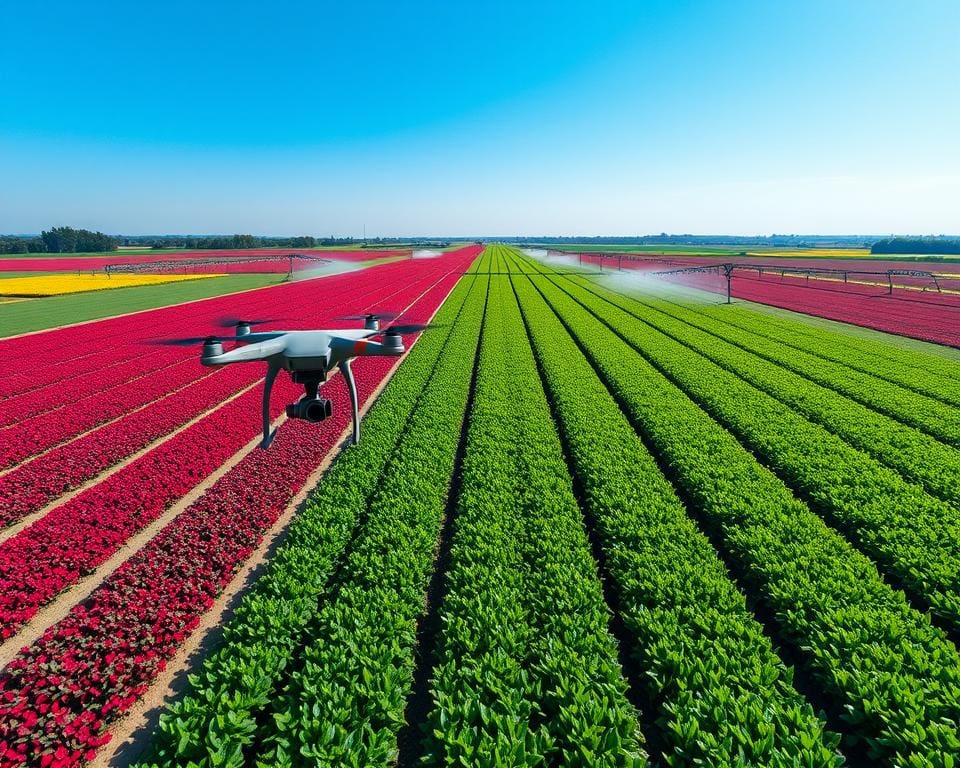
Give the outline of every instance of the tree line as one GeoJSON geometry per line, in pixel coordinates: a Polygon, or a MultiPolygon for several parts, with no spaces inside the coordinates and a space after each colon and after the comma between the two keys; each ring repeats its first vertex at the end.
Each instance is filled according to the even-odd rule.
{"type": "Polygon", "coordinates": [[[100,232],[64,227],[54,227],[38,236],[0,235],[0,254],[104,252],[116,250],[120,245],[157,249],[210,250],[214,249],[235,250],[270,248],[305,249],[317,247],[336,247],[358,245],[373,248],[388,246],[425,247],[441,247],[449,244],[448,240],[427,242],[410,238],[374,237],[364,239],[352,237],[316,237],[307,235],[292,237],[255,236],[250,234],[216,235],[207,236],[175,235],[108,236],[100,232]]]}
{"type": "MultiPolygon", "coordinates": [[[[491,238],[497,241],[524,244],[574,244],[626,246],[755,246],[805,249],[819,247],[866,247],[877,238],[863,235],[792,235],[778,234],[759,236],[673,234],[661,233],[657,235],[615,236],[589,235],[565,236],[524,236],[491,238]]],[[[484,242],[492,239],[483,237],[484,242]]]]}
{"type": "Polygon", "coordinates": [[[141,245],[155,249],[172,248],[193,250],[214,249],[229,249],[233,250],[267,248],[311,248],[321,245],[353,244],[353,238],[338,239],[334,238],[320,239],[310,236],[284,237],[261,237],[248,234],[235,234],[234,235],[198,236],[124,237],[123,245],[141,245]]]}
{"type": "Polygon", "coordinates": [[[21,253],[76,253],[113,251],[120,245],[119,239],[103,233],[68,227],[52,227],[49,231],[44,231],[38,236],[0,236],[0,253],[12,254],[21,253]]]}
{"type": "MultiPolygon", "coordinates": [[[[37,236],[0,235],[0,254],[109,252],[122,245],[159,249],[173,248],[190,250],[219,249],[238,250],[264,248],[311,248],[319,246],[332,247],[362,244],[371,247],[423,244],[419,239],[380,237],[366,239],[304,236],[290,237],[267,237],[244,234],[204,236],[177,235],[116,237],[93,231],[68,227],[53,227],[37,236]]],[[[503,242],[546,243],[570,243],[616,245],[761,245],[785,247],[811,247],[829,245],[866,245],[870,243],[862,236],[817,236],[775,235],[760,237],[731,236],[673,235],[662,233],[658,235],[636,236],[544,236],[538,237],[494,238],[503,242]]],[[[960,238],[934,237],[892,237],[873,241],[870,251],[875,254],[960,254],[960,238]]],[[[443,241],[445,245],[452,240],[471,240],[475,238],[450,238],[443,241]]]]}
{"type": "MultiPolygon", "coordinates": [[[[357,245],[370,248],[395,247],[445,247],[450,244],[450,240],[427,240],[396,237],[371,237],[366,239],[351,237],[332,237],[318,238],[311,236],[279,237],[256,236],[245,234],[201,236],[166,235],[162,236],[126,236],[121,239],[121,244],[127,246],[136,245],[158,249],[165,248],[173,248],[193,250],[212,249],[293,248],[336,247],[357,245]]],[[[474,240],[471,238],[457,238],[461,240],[474,240]]]]}
{"type": "Polygon", "coordinates": [[[109,252],[115,250],[121,245],[160,249],[246,249],[269,248],[312,248],[318,246],[330,246],[351,245],[360,241],[353,238],[316,238],[312,236],[284,237],[262,237],[246,234],[207,236],[133,236],[117,237],[87,230],[68,227],[54,227],[35,236],[0,235],[0,254],[109,252]]]}
{"type": "Polygon", "coordinates": [[[892,237],[875,242],[871,248],[871,254],[960,254],[960,239],[940,237],[892,237]]]}

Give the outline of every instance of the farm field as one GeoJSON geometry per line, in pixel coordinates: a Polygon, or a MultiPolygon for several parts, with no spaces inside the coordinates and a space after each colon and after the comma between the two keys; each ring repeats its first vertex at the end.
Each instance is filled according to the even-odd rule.
{"type": "MultiPolygon", "coordinates": [[[[572,252],[583,263],[599,266],[602,260],[605,269],[613,268],[634,269],[665,269],[668,265],[675,267],[712,265],[726,261],[772,268],[783,267],[790,271],[805,268],[847,270],[854,272],[885,271],[889,269],[922,270],[937,272],[952,273],[957,271],[956,265],[948,260],[927,260],[911,258],[905,261],[894,258],[888,255],[855,257],[849,256],[847,251],[833,251],[816,256],[805,253],[793,255],[776,252],[763,253],[757,252],[728,252],[712,255],[665,252],[604,252],[594,251],[572,252]]],[[[560,253],[567,253],[567,249],[561,249],[560,253]]]]}
{"type": "MultiPolygon", "coordinates": [[[[260,273],[241,272],[157,286],[144,285],[101,292],[51,296],[40,299],[14,299],[0,310],[0,338],[75,323],[166,306],[280,284],[286,281],[286,274],[271,272],[260,273]]],[[[395,261],[391,256],[386,258],[346,263],[336,262],[298,271],[295,280],[302,280],[354,271],[395,261]]],[[[76,278],[76,273],[46,273],[46,275],[69,275],[76,278]]],[[[174,272],[162,274],[179,275],[174,272]]]]}
{"type": "Polygon", "coordinates": [[[40,297],[153,285],[158,285],[224,276],[216,274],[173,274],[153,275],[139,274],[135,275],[125,274],[117,275],[95,274],[60,274],[56,275],[27,276],[0,278],[0,297],[40,297]]]}
{"type": "MultiPolygon", "coordinates": [[[[66,255],[42,253],[37,257],[46,258],[76,258],[122,256],[147,256],[154,258],[166,255],[172,256],[188,254],[197,254],[223,252],[228,250],[232,253],[239,254],[246,252],[281,252],[292,251],[309,253],[338,252],[348,253],[356,251],[367,252],[385,249],[359,243],[349,245],[315,246],[301,249],[285,248],[237,249],[160,248],[120,245],[117,249],[110,251],[86,252],[71,253],[66,255]]],[[[33,258],[29,253],[25,255],[5,253],[0,255],[0,259],[33,258]]],[[[409,250],[414,245],[402,243],[390,246],[392,250],[409,250]]],[[[455,249],[465,244],[459,243],[448,247],[455,249]]]]}
{"type": "MultiPolygon", "coordinates": [[[[347,421],[344,388],[336,378],[322,389],[338,406],[332,424],[285,423],[270,451],[249,450],[258,432],[259,370],[240,366],[210,372],[196,362],[196,350],[138,345],[141,336],[204,331],[212,317],[235,312],[237,298],[224,297],[76,327],[0,342],[11,360],[42,343],[51,359],[31,376],[7,370],[0,389],[0,765],[274,765],[945,766],[960,749],[960,381],[956,360],[872,336],[867,338],[752,309],[697,300],[693,291],[655,292],[495,245],[259,290],[238,297],[254,315],[294,314],[294,327],[311,327],[346,311],[404,309],[403,321],[437,320],[400,363],[368,357],[354,364],[366,411],[361,444],[337,451],[347,421]],[[175,696],[170,685],[188,669],[193,673],[175,696]],[[67,407],[59,399],[67,381],[74,392],[67,407]]],[[[278,406],[297,390],[283,379],[278,406]]]]}
{"type": "MultiPolygon", "coordinates": [[[[164,261],[183,261],[195,259],[243,259],[244,263],[212,265],[222,269],[210,271],[249,272],[288,272],[288,258],[301,254],[311,257],[350,262],[359,262],[382,258],[405,258],[411,256],[412,250],[327,250],[305,249],[241,249],[237,250],[209,250],[169,252],[165,251],[150,251],[139,253],[113,252],[109,255],[17,255],[0,257],[0,274],[7,271],[94,271],[121,264],[149,264],[164,261]]],[[[293,259],[299,269],[309,261],[293,259]]]]}
{"type": "MultiPolygon", "coordinates": [[[[960,347],[960,272],[954,265],[935,262],[905,263],[887,260],[872,261],[830,260],[762,260],[746,257],[732,258],[736,263],[756,266],[758,270],[738,268],[733,274],[730,291],[733,297],[940,344],[960,347]],[[833,274],[803,272],[810,269],[833,270],[833,274]],[[925,273],[936,274],[935,280],[925,273]]],[[[577,257],[576,264],[604,270],[638,273],[696,268],[709,268],[701,272],[664,275],[660,279],[714,293],[726,294],[727,284],[719,260],[688,257],[618,258],[614,255],[585,254],[577,257]]]]}
{"type": "Polygon", "coordinates": [[[811,280],[809,284],[801,277],[780,280],[771,274],[760,277],[738,275],[733,282],[734,297],[927,341],[960,347],[960,331],[957,324],[960,319],[960,277],[951,272],[951,277],[940,282],[944,292],[929,289],[928,285],[917,287],[897,287],[890,294],[881,277],[872,278],[875,282],[845,284],[836,280],[811,280]]]}
{"type": "MultiPolygon", "coordinates": [[[[3,431],[3,528],[0,539],[9,587],[3,588],[0,657],[6,667],[0,679],[0,764],[63,762],[64,744],[84,743],[66,762],[76,761],[100,739],[104,718],[112,719],[129,708],[158,674],[306,481],[340,440],[350,414],[345,389],[336,376],[322,389],[336,405],[336,415],[320,429],[298,430],[299,422],[284,427],[270,452],[249,450],[259,434],[260,366],[212,370],[199,365],[197,350],[143,345],[143,339],[207,330],[212,319],[237,311],[236,298],[226,297],[0,342],[5,361],[43,344],[47,364],[31,369],[6,368],[1,384],[8,410],[3,431]],[[70,675],[69,685],[50,670],[50,659],[70,675]],[[70,382],[70,403],[63,403],[63,384],[70,382]],[[21,412],[37,415],[20,421],[21,412]]],[[[404,321],[427,321],[473,259],[477,249],[466,249],[440,258],[385,265],[361,272],[275,286],[244,295],[243,308],[262,316],[291,314],[293,328],[329,324],[347,309],[404,311],[404,321]]],[[[366,358],[354,366],[361,401],[367,401],[394,366],[389,358],[366,358]]],[[[274,418],[299,389],[284,379],[274,396],[274,418]]]]}
{"type": "MultiPolygon", "coordinates": [[[[928,280],[899,279],[913,285],[897,285],[891,293],[882,276],[852,278],[850,284],[838,279],[806,279],[800,276],[782,278],[769,272],[761,276],[739,273],[732,280],[732,293],[734,297],[918,339],[953,346],[960,346],[960,335],[957,324],[960,319],[960,276],[952,273],[939,281],[943,292],[931,289],[928,280]]],[[[723,292],[722,280],[684,277],[680,280],[688,285],[723,292]]]]}
{"type": "Polygon", "coordinates": [[[779,262],[791,263],[795,260],[841,260],[865,263],[860,266],[879,261],[886,261],[900,264],[909,263],[928,262],[937,264],[954,263],[960,261],[954,254],[873,254],[869,248],[839,247],[805,248],[733,246],[665,245],[546,244],[539,244],[528,246],[534,249],[548,248],[571,253],[633,254],[645,258],[699,256],[729,256],[758,263],[779,262]]]}
{"type": "Polygon", "coordinates": [[[538,243],[528,247],[536,249],[547,248],[576,253],[598,252],[613,253],[635,253],[655,255],[663,254],[692,255],[734,255],[740,253],[742,249],[731,247],[707,246],[667,245],[599,245],[568,243],[558,244],[538,243]]]}
{"type": "MultiPolygon", "coordinates": [[[[560,274],[512,249],[490,246],[456,292],[459,317],[423,393],[390,399],[397,376],[369,415],[365,433],[377,437],[334,463],[261,581],[244,599],[220,646],[161,721],[138,765],[196,764],[472,764],[489,755],[513,763],[589,765],[694,764],[813,765],[943,765],[942,756],[957,749],[960,696],[956,572],[958,444],[933,421],[908,423],[906,402],[956,422],[957,378],[950,361],[878,343],[861,350],[855,338],[821,336],[837,345],[836,361],[807,352],[802,376],[772,357],[779,345],[694,307],[657,300],[636,301],[597,286],[592,277],[560,274]]],[[[815,345],[815,331],[783,321],[764,328],[767,335],[815,345]]]]}

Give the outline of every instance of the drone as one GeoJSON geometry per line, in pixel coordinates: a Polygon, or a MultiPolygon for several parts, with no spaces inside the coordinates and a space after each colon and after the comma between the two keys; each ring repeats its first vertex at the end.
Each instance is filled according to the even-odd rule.
{"type": "Polygon", "coordinates": [[[340,320],[364,320],[364,328],[358,329],[284,331],[280,330],[252,331],[253,326],[276,322],[276,320],[250,320],[223,318],[219,326],[236,328],[233,337],[212,336],[155,341],[163,345],[186,346],[202,343],[200,362],[206,366],[217,366],[245,362],[265,362],[267,366],[262,404],[263,436],[259,446],[264,449],[270,448],[277,430],[270,431],[270,398],[273,384],[281,370],[288,371],[293,382],[304,385],[305,393],[299,400],[286,406],[286,417],[318,424],[332,416],[331,400],[320,397],[319,388],[334,369],[339,369],[347,385],[351,399],[353,423],[352,444],[358,444],[360,437],[358,396],[351,366],[352,359],[361,356],[385,356],[398,357],[405,352],[402,335],[422,331],[432,326],[424,324],[391,325],[381,331],[380,322],[394,320],[398,315],[391,313],[370,313],[336,318],[340,320]],[[223,344],[231,342],[238,345],[226,351],[223,344]],[[382,341],[370,340],[381,335],[382,341]]]}

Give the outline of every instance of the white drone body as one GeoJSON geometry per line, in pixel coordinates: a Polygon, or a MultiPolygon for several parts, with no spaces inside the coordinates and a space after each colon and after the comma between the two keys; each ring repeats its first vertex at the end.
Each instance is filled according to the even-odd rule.
{"type": "Polygon", "coordinates": [[[405,351],[401,334],[420,331],[428,326],[416,325],[392,326],[381,332],[379,326],[380,316],[371,314],[360,317],[366,321],[364,329],[352,329],[252,332],[251,326],[263,321],[239,321],[228,323],[236,327],[236,336],[229,338],[211,336],[203,340],[201,363],[207,366],[217,366],[245,362],[267,363],[262,409],[263,437],[259,447],[268,449],[277,431],[270,431],[270,396],[273,383],[281,370],[288,370],[293,381],[304,385],[305,393],[297,402],[286,406],[287,417],[319,423],[332,415],[331,402],[319,396],[319,387],[336,368],[343,374],[351,399],[353,423],[353,444],[359,443],[359,419],[357,391],[350,363],[355,357],[374,355],[398,357],[405,351]],[[223,341],[235,341],[239,346],[224,351],[223,341]],[[370,338],[382,334],[382,341],[374,341],[370,338]]]}

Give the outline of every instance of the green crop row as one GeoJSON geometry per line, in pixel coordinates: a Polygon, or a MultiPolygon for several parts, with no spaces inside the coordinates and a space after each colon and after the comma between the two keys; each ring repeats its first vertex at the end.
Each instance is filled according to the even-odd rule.
{"type": "Polygon", "coordinates": [[[486,298],[487,279],[477,277],[436,368],[371,498],[368,515],[339,571],[340,577],[317,615],[309,622],[298,668],[291,673],[285,690],[273,701],[271,731],[262,744],[256,762],[266,765],[385,765],[397,759],[397,735],[403,724],[406,700],[412,686],[417,619],[423,612],[428,581],[434,562],[464,416],[486,298]]]}
{"type": "MultiPolygon", "coordinates": [[[[849,397],[871,408],[927,433],[948,444],[960,448],[960,410],[944,401],[953,385],[941,377],[912,370],[905,377],[915,382],[925,382],[923,388],[937,394],[932,396],[915,391],[919,385],[912,387],[892,383],[885,378],[824,359],[821,354],[831,346],[822,339],[815,354],[787,345],[780,330],[773,339],[735,329],[724,330],[724,337],[744,349],[849,397]]],[[[722,316],[725,321],[741,323],[743,315],[732,312],[722,316]]],[[[871,357],[873,367],[879,369],[883,367],[881,360],[871,357]]],[[[704,308],[703,313],[715,318],[717,310],[704,308]]],[[[939,362],[944,363],[942,359],[926,356],[939,362]]],[[[760,315],[765,323],[767,316],[760,315]]],[[[863,364],[868,365],[866,357],[863,364]]]]}
{"type": "MultiPolygon", "coordinates": [[[[921,484],[930,492],[956,505],[960,503],[960,451],[834,391],[747,350],[740,343],[736,333],[728,334],[724,325],[691,309],[687,310],[656,299],[635,300],[594,286],[590,281],[575,280],[577,284],[707,358],[842,438],[851,445],[871,455],[878,461],[896,470],[908,479],[921,484]]],[[[828,365],[816,358],[801,367],[805,374],[828,365]]]]}
{"type": "Polygon", "coordinates": [[[592,293],[565,282],[585,308],[620,334],[632,347],[739,438],[819,510],[825,513],[888,573],[894,575],[920,603],[930,606],[954,627],[960,627],[960,517],[951,506],[926,494],[921,487],[905,481],[901,476],[735,375],[592,293]]]}
{"type": "MultiPolygon", "coordinates": [[[[890,416],[904,423],[922,430],[942,441],[960,448],[960,411],[943,396],[951,386],[941,379],[937,390],[942,398],[919,393],[914,389],[892,383],[871,373],[865,373],[841,364],[831,362],[808,352],[785,346],[782,341],[773,341],[754,336],[750,337],[741,331],[737,336],[737,343],[749,351],[754,352],[773,362],[843,394],[867,406],[890,416]]],[[[924,379],[923,375],[911,373],[911,377],[919,383],[924,379]]],[[[875,367],[881,367],[877,361],[875,367]]]]}
{"type": "Polygon", "coordinates": [[[644,764],[635,713],[626,698],[615,643],[608,631],[609,615],[559,443],[507,278],[493,276],[482,339],[475,395],[471,412],[446,597],[443,604],[441,650],[432,685],[433,704],[425,763],[441,765],[504,765],[631,766],[644,764]]]}
{"type": "Polygon", "coordinates": [[[768,352],[776,350],[809,362],[809,354],[869,375],[863,381],[868,384],[877,378],[955,406],[960,406],[960,361],[949,360],[937,355],[902,349],[892,345],[824,329],[750,310],[740,306],[728,307],[702,307],[697,309],[706,315],[748,333],[743,338],[768,352]],[[776,345],[761,344],[765,340],[776,345]]]}
{"type": "MultiPolygon", "coordinates": [[[[514,441],[500,442],[494,451],[481,450],[502,423],[513,424],[513,409],[497,401],[498,392],[492,383],[490,323],[493,305],[485,317],[469,424],[446,581],[447,589],[441,608],[442,634],[438,643],[438,660],[431,684],[432,703],[426,753],[432,763],[476,760],[478,755],[486,755],[495,764],[527,765],[543,757],[546,751],[547,736],[530,728],[535,706],[526,694],[530,687],[529,674],[523,664],[532,631],[521,601],[526,577],[519,541],[523,525],[512,504],[500,502],[515,497],[519,479],[512,473],[514,441]]],[[[490,246],[491,263],[495,264],[495,249],[490,246]]]]}
{"type": "MultiPolygon", "coordinates": [[[[301,639],[304,627],[318,608],[318,599],[326,591],[328,580],[370,498],[401,433],[448,340],[446,328],[423,335],[364,418],[364,441],[338,457],[290,529],[265,570],[224,628],[223,641],[191,679],[188,693],[162,714],[144,765],[194,764],[200,766],[243,766],[243,751],[256,741],[259,715],[268,705],[301,639]]],[[[470,282],[460,282],[436,316],[439,323],[456,321],[469,291],[470,282]]]]}
{"type": "Polygon", "coordinates": [[[588,508],[597,525],[608,569],[618,596],[619,610],[633,638],[631,650],[642,670],[667,765],[725,766],[734,764],[832,766],[842,761],[834,750],[838,738],[823,732],[823,723],[791,685],[792,671],[783,665],[705,536],[700,533],[609,393],[527,278],[514,281],[576,474],[583,484],[588,508]]]}
{"type": "Polygon", "coordinates": [[[537,285],[633,420],[719,543],[745,587],[757,595],[770,613],[779,635],[805,663],[846,732],[848,749],[864,749],[874,763],[892,766],[942,766],[944,754],[960,754],[960,656],[944,634],[884,582],[874,565],[800,502],[731,435],[645,361],[615,333],[543,276],[537,278],[537,285]]]}
{"type": "Polygon", "coordinates": [[[606,604],[581,513],[574,496],[569,472],[509,279],[500,276],[501,294],[499,308],[508,367],[499,386],[511,394],[520,419],[514,439],[520,441],[517,471],[521,479],[525,559],[531,573],[524,596],[529,616],[536,629],[530,662],[537,683],[543,718],[556,746],[550,762],[571,766],[625,766],[642,764],[636,715],[625,697],[625,685],[617,656],[617,645],[607,629],[612,616],[606,604]]]}

